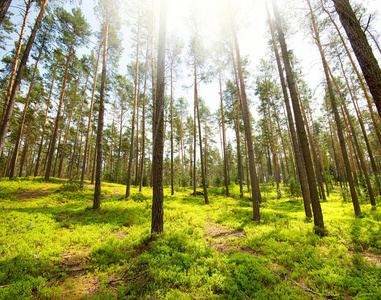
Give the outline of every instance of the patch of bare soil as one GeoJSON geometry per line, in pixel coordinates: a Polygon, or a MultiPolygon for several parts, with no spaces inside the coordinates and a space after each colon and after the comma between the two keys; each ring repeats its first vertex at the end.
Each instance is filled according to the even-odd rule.
{"type": "MultiPolygon", "coordinates": [[[[381,267],[381,255],[377,255],[369,252],[359,252],[362,253],[364,258],[367,262],[371,264],[375,264],[377,268],[378,267],[381,267]]],[[[350,254],[355,254],[356,252],[349,251],[350,254]]]]}
{"type": "Polygon", "coordinates": [[[118,231],[114,233],[116,237],[122,240],[123,238],[124,240],[124,237],[128,235],[128,233],[124,231],[118,231]]]}
{"type": "Polygon", "coordinates": [[[248,254],[254,254],[253,250],[242,248],[238,245],[232,243],[232,240],[246,238],[246,233],[243,231],[237,231],[226,229],[222,227],[214,225],[207,224],[205,227],[205,238],[209,243],[209,247],[213,248],[222,253],[228,252],[232,250],[236,250],[248,254]]]}
{"type": "Polygon", "coordinates": [[[32,190],[20,191],[16,193],[20,201],[26,201],[26,200],[38,198],[47,196],[56,192],[56,191],[49,190],[46,188],[41,188],[43,189],[36,190],[32,190]]]}

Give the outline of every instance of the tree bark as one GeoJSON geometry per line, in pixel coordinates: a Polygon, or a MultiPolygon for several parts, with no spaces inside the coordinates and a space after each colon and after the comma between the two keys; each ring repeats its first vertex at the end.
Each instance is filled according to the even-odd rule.
{"type": "Polygon", "coordinates": [[[327,85],[331,106],[334,116],[337,127],[337,131],[339,139],[341,151],[343,157],[345,169],[347,174],[347,178],[350,188],[351,195],[355,213],[356,216],[360,214],[361,212],[354,184],[352,171],[348,157],[346,149],[345,141],[342,129],[341,121],[337,107],[336,100],[334,95],[331,81],[328,69],[328,64],[325,57],[323,49],[321,44],[320,39],[311,5],[309,0],[307,0],[310,10],[312,23],[315,34],[315,41],[320,53],[327,85]]]}
{"type": "Polygon", "coordinates": [[[65,156],[65,150],[68,137],[71,123],[72,116],[74,109],[76,98],[78,87],[80,79],[80,75],[79,75],[77,80],[77,84],[76,84],[74,97],[72,101],[71,102],[71,106],[69,116],[67,123],[66,129],[64,137],[64,140],[61,146],[61,152],[58,173],[58,177],[61,178],[63,177],[63,163],[65,156]]]}
{"type": "Polygon", "coordinates": [[[152,175],[153,181],[153,194],[152,213],[151,234],[157,234],[163,232],[163,217],[164,213],[163,208],[163,202],[164,198],[163,191],[163,162],[164,140],[164,108],[165,76],[165,61],[166,39],[166,15],[167,11],[166,6],[166,0],[161,0],[160,14],[159,37],[158,62],[157,71],[157,84],[156,105],[154,115],[155,115],[153,149],[152,175]]]}
{"type": "Polygon", "coordinates": [[[17,160],[20,148],[24,125],[27,113],[27,111],[29,107],[29,103],[32,90],[36,73],[38,65],[42,52],[44,46],[44,42],[43,42],[40,48],[39,52],[34,68],[27,96],[25,101],[23,114],[21,119],[20,122],[18,134],[16,141],[15,149],[13,153],[11,164],[11,167],[9,176],[10,180],[15,174],[16,170],[17,160]]]}
{"type": "MultiPolygon", "coordinates": [[[[26,27],[27,20],[32,1],[33,0],[28,0],[23,20],[23,22],[20,33],[18,43],[16,49],[12,67],[9,82],[6,96],[5,101],[3,107],[2,115],[0,125],[1,126],[4,120],[7,109],[12,91],[15,77],[19,60],[19,58],[22,46],[22,42],[26,27]]],[[[5,4],[0,4],[0,16],[1,14],[1,6],[7,4],[3,3],[5,4]]]]}
{"type": "Polygon", "coordinates": [[[222,130],[223,142],[223,153],[224,173],[224,181],[226,192],[226,196],[228,197],[230,196],[229,189],[229,185],[227,171],[227,152],[226,135],[225,130],[224,111],[223,102],[222,89],[221,70],[221,66],[219,66],[219,79],[220,95],[221,115],[222,130]]]}
{"type": "Polygon", "coordinates": [[[44,0],[41,6],[39,14],[36,20],[25,48],[16,77],[14,83],[12,90],[4,119],[1,125],[0,136],[0,153],[2,153],[6,136],[7,134],[14,106],[18,93],[25,67],[28,60],[29,54],[33,44],[43,16],[48,0],[44,0]]]}
{"type": "Polygon", "coordinates": [[[277,25],[278,35],[281,47],[283,60],[285,67],[288,86],[290,93],[294,112],[295,122],[302,154],[304,161],[310,193],[310,197],[314,216],[315,233],[321,236],[325,235],[324,222],[317,190],[315,174],[314,173],[313,165],[310,153],[310,149],[304,125],[304,123],[300,108],[296,91],[294,77],[292,73],[291,65],[289,60],[288,53],[278,9],[274,0],[273,1],[274,11],[277,25]]]}
{"type": "Polygon", "coordinates": [[[35,177],[39,175],[39,167],[41,155],[43,144],[45,132],[45,130],[47,119],[48,114],[50,106],[50,102],[54,84],[56,73],[54,73],[53,77],[52,75],[52,80],[49,94],[48,99],[43,126],[42,130],[40,143],[37,157],[34,174],[35,177]]]}
{"type": "Polygon", "coordinates": [[[102,155],[103,151],[103,136],[104,114],[105,96],[107,67],[108,43],[109,18],[110,14],[109,10],[110,0],[108,0],[106,6],[107,4],[106,13],[106,20],[104,30],[103,60],[102,67],[102,71],[100,93],[100,99],[98,121],[98,125],[96,146],[97,150],[97,161],[96,168],[94,198],[93,205],[93,209],[99,209],[101,200],[101,192],[102,170],[102,163],[103,159],[102,155]]]}
{"type": "Polygon", "coordinates": [[[73,32],[72,42],[71,40],[71,42],[69,52],[67,58],[66,66],[63,83],[62,86],[61,96],[59,101],[59,105],[56,117],[55,122],[52,139],[50,147],[49,155],[47,164],[45,172],[45,180],[48,181],[50,176],[52,163],[53,159],[54,150],[55,146],[60,119],[61,111],[65,93],[66,84],[68,73],[69,66],[73,50],[75,40],[75,36],[73,32]]]}
{"type": "MultiPolygon", "coordinates": [[[[80,113],[77,124],[77,129],[74,143],[73,148],[73,150],[71,154],[71,162],[69,166],[69,169],[68,178],[72,178],[72,172],[74,165],[74,159],[76,154],[76,150],[79,132],[80,126],[83,130],[83,126],[81,126],[84,101],[86,97],[87,86],[89,77],[87,74],[86,81],[84,88],[84,93],[82,99],[80,111],[80,113]]],[[[81,134],[81,142],[82,140],[82,132],[81,134]]]]}
{"type": "Polygon", "coordinates": [[[130,197],[130,191],[132,171],[132,167],[134,154],[134,149],[135,129],[136,115],[138,99],[138,87],[139,65],[139,53],[140,25],[140,9],[139,7],[138,14],[138,26],[137,37],[136,58],[135,79],[134,104],[133,111],[131,135],[130,146],[130,153],[127,173],[126,188],[126,192],[125,197],[126,199],[130,197]]]}
{"type": "Polygon", "coordinates": [[[311,198],[305,165],[303,156],[298,138],[296,134],[295,129],[291,108],[285,79],[277,46],[273,26],[268,8],[266,6],[272,39],[273,46],[275,54],[280,80],[287,114],[288,126],[288,130],[291,136],[292,143],[294,152],[294,159],[296,163],[296,167],[299,177],[303,199],[305,214],[307,218],[312,218],[311,203],[311,198]]]}
{"type": "Polygon", "coordinates": [[[94,77],[94,81],[92,91],[92,95],[90,104],[90,108],[88,116],[88,122],[86,136],[85,146],[83,160],[81,176],[81,187],[85,186],[84,185],[84,180],[86,169],[86,167],[90,164],[86,163],[87,161],[87,153],[89,149],[90,131],[92,119],[93,106],[97,80],[99,62],[100,58],[101,50],[103,43],[103,37],[102,35],[100,42],[97,59],[95,72],[94,77]]]}
{"type": "Polygon", "coordinates": [[[332,0],[334,3],[336,11],[338,14],[341,22],[346,32],[366,80],[380,116],[381,116],[381,70],[377,60],[374,55],[372,49],[362,28],[348,0],[332,0]]]}
{"type": "Polygon", "coordinates": [[[241,101],[242,111],[242,115],[244,123],[245,133],[248,149],[249,163],[251,182],[252,191],[253,213],[254,220],[258,222],[260,221],[259,203],[263,201],[260,193],[259,184],[256,171],[255,164],[255,160],[253,143],[252,136],[250,119],[245,87],[244,79],[243,74],[240,53],[236,31],[232,16],[231,17],[231,26],[235,48],[238,66],[238,73],[240,81],[241,101]]]}
{"type": "MultiPolygon", "coordinates": [[[[196,37],[193,43],[194,67],[194,103],[196,110],[196,114],[198,115],[194,117],[197,118],[199,135],[199,143],[200,155],[201,169],[202,183],[203,187],[205,204],[209,204],[209,202],[206,184],[205,171],[205,167],[203,153],[202,141],[201,128],[200,114],[198,98],[197,79],[197,58],[196,60],[197,54],[197,50],[196,37]]],[[[195,194],[195,198],[197,196],[196,192],[195,194]]]]}
{"type": "Polygon", "coordinates": [[[145,65],[145,76],[144,80],[143,97],[142,119],[142,126],[141,143],[142,147],[141,148],[140,169],[140,180],[139,191],[142,192],[142,190],[144,175],[145,154],[145,122],[146,98],[147,80],[148,64],[149,44],[147,40],[146,60],[145,65]]]}
{"type": "Polygon", "coordinates": [[[0,3],[0,25],[1,25],[8,9],[10,5],[12,0],[5,0],[0,3]]]}
{"type": "Polygon", "coordinates": [[[378,123],[375,116],[372,104],[371,98],[365,85],[363,78],[358,69],[352,57],[352,55],[348,48],[343,36],[342,35],[336,23],[333,19],[329,11],[322,5],[323,10],[326,12],[335,28],[339,36],[346,53],[356,74],[359,81],[365,97],[373,123],[374,127],[379,142],[381,145],[381,134],[380,132],[378,123]]]}

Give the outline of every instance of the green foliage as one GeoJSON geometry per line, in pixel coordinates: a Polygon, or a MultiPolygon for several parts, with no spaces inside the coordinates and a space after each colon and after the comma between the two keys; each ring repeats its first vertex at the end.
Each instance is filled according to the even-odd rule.
{"type": "Polygon", "coordinates": [[[343,298],[376,299],[380,297],[379,279],[381,275],[379,264],[381,251],[381,213],[367,204],[362,205],[363,218],[353,218],[351,203],[341,202],[340,191],[333,190],[327,202],[322,203],[328,235],[322,239],[313,233],[313,223],[306,223],[302,203],[291,198],[276,199],[276,187],[267,186],[269,195],[261,205],[261,225],[253,223],[252,206],[248,193],[239,199],[239,187],[233,183],[229,184],[234,197],[225,197],[224,187],[210,189],[210,205],[206,207],[202,197],[189,196],[193,188],[176,188],[175,196],[170,196],[170,187],[164,188],[164,234],[151,239],[150,228],[152,189],[144,188],[142,192],[132,186],[130,201],[124,198],[125,186],[107,183],[102,188],[101,210],[94,211],[91,207],[94,188],[80,188],[76,183],[55,181],[47,183],[39,179],[18,179],[12,180],[0,179],[0,204],[0,286],[0,299],[55,299],[70,298],[72,292],[91,291],[77,296],[89,299],[234,299],[305,299],[311,296],[299,286],[312,289],[320,299],[327,295],[339,295],[343,298]]]}

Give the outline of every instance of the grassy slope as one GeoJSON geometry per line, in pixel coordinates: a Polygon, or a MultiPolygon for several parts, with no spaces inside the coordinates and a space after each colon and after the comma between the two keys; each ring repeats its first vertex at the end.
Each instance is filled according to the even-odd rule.
{"type": "MultiPolygon", "coordinates": [[[[125,186],[107,183],[102,189],[104,196],[100,211],[93,211],[91,207],[94,188],[89,186],[81,191],[76,184],[54,181],[50,183],[44,183],[41,177],[36,179],[0,180],[0,299],[117,299],[294,299],[323,298],[332,294],[339,298],[381,299],[381,214],[379,210],[371,210],[370,204],[362,203],[362,218],[354,218],[351,203],[343,203],[337,193],[333,192],[328,202],[321,203],[329,236],[320,238],[312,234],[312,223],[305,220],[301,201],[286,197],[276,200],[275,189],[266,188],[265,202],[261,204],[262,225],[257,226],[252,220],[251,202],[246,198],[225,198],[221,189],[210,189],[210,206],[204,206],[202,197],[190,197],[191,189],[178,189],[174,196],[170,196],[170,189],[165,189],[165,234],[154,241],[150,241],[151,190],[146,187],[141,195],[134,187],[131,191],[132,199],[126,202],[123,198],[125,186]]],[[[237,187],[231,187],[237,196],[237,187]]]]}

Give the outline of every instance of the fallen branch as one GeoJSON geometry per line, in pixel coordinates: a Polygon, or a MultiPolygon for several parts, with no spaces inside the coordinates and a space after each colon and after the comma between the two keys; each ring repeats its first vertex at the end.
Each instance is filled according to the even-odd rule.
{"type": "Polygon", "coordinates": [[[9,285],[4,285],[0,286],[0,288],[3,288],[8,287],[13,285],[15,284],[7,284],[9,285]]]}
{"type": "Polygon", "coordinates": [[[303,286],[296,282],[297,281],[291,280],[292,282],[300,288],[304,290],[309,293],[319,296],[323,296],[327,298],[333,298],[341,296],[339,295],[341,294],[336,295],[330,294],[324,294],[318,293],[314,291],[313,290],[303,286]]]}
{"type": "Polygon", "coordinates": [[[241,289],[240,291],[247,299],[252,300],[249,296],[247,296],[241,289]]]}

